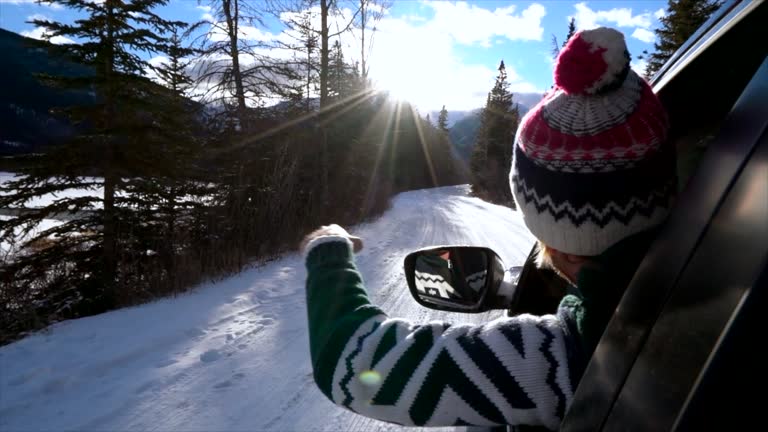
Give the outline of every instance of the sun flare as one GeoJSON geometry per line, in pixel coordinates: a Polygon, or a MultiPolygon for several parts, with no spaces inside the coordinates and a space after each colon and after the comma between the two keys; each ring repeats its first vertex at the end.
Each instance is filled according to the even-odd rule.
{"type": "Polygon", "coordinates": [[[435,105],[440,103],[440,95],[426,79],[426,77],[420,76],[416,73],[407,73],[393,65],[391,69],[382,74],[375,79],[375,85],[377,89],[387,92],[394,99],[401,102],[408,102],[420,108],[427,109],[431,109],[435,105]]]}

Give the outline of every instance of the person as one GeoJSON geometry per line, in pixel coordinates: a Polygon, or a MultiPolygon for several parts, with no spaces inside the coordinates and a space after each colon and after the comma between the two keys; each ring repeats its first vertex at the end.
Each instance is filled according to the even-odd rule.
{"type": "Polygon", "coordinates": [[[480,301],[480,290],[485,286],[488,263],[485,254],[477,253],[473,251],[464,252],[457,250],[440,249],[435,251],[423,251],[416,257],[414,272],[415,284],[419,293],[425,300],[439,303],[443,299],[450,299],[452,304],[462,303],[468,306],[475,306],[480,301]]]}
{"type": "Polygon", "coordinates": [[[415,263],[415,281],[418,291],[427,298],[446,299],[456,298],[460,296],[455,289],[454,272],[451,264],[450,251],[446,250],[440,250],[433,254],[424,253],[418,256],[415,263]]]}
{"type": "Polygon", "coordinates": [[[613,29],[603,27],[576,33],[560,53],[554,71],[555,88],[521,120],[514,142],[510,187],[525,224],[542,245],[542,264],[550,265],[574,286],[574,294],[565,295],[555,315],[503,317],[481,325],[455,325],[443,322],[417,323],[390,317],[369,301],[362,277],[354,263],[353,249],[358,251],[363,243],[338,225],[325,226],[305,237],[302,248],[307,268],[307,302],[311,359],[317,386],[331,401],[362,415],[403,425],[434,426],[475,425],[534,425],[556,430],[564,417],[584,369],[634,272],[673,204],[675,192],[675,147],[666,141],[669,126],[666,112],[648,84],[631,69],[623,34],[613,29]]]}

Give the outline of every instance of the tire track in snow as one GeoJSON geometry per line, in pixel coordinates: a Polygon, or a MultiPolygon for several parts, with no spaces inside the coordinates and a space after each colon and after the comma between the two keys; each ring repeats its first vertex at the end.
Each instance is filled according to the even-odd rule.
{"type": "MultiPolygon", "coordinates": [[[[291,255],[262,267],[248,269],[238,275],[204,286],[192,293],[156,303],[57,325],[49,334],[38,335],[0,349],[0,430],[165,430],[206,431],[299,430],[414,431],[420,428],[404,428],[363,417],[331,404],[314,385],[311,374],[303,288],[306,276],[300,257],[291,255]],[[55,385],[57,377],[77,380],[55,385]]],[[[449,243],[491,246],[509,266],[521,263],[533,241],[516,213],[466,196],[466,186],[406,192],[394,198],[391,208],[380,219],[353,228],[351,232],[364,238],[365,248],[356,258],[374,302],[391,316],[423,321],[439,319],[460,323],[483,323],[502,313],[460,314],[435,311],[421,307],[412,299],[403,275],[402,260],[409,251],[432,245],[449,243]]]]}

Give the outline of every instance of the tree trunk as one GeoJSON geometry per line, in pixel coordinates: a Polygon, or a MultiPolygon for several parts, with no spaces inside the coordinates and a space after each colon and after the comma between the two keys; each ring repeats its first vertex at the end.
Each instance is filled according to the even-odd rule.
{"type": "Polygon", "coordinates": [[[360,0],[361,27],[361,77],[363,82],[366,82],[367,78],[367,73],[365,57],[366,46],[365,45],[366,14],[366,4],[368,0],[360,0]]]}
{"type": "Polygon", "coordinates": [[[321,195],[322,193],[321,200],[325,212],[329,211],[330,199],[329,171],[328,138],[327,128],[323,127],[322,147],[321,166],[321,180],[322,184],[321,195]]]}
{"type": "Polygon", "coordinates": [[[306,86],[307,90],[306,103],[306,111],[309,112],[311,111],[310,99],[311,95],[310,89],[311,79],[311,49],[312,49],[310,40],[307,44],[307,82],[306,86]]]}
{"type": "MultiPolygon", "coordinates": [[[[117,222],[115,216],[115,194],[117,182],[117,178],[112,162],[114,155],[112,147],[112,143],[106,143],[106,155],[104,163],[104,191],[103,214],[103,242],[104,264],[104,283],[105,301],[111,303],[115,298],[115,282],[117,268],[116,247],[116,243],[117,232],[116,228],[117,222]]],[[[112,307],[113,305],[107,303],[106,307],[112,307]]]]}
{"type": "Polygon", "coordinates": [[[246,104],[242,79],[242,74],[239,63],[238,38],[239,0],[222,0],[223,10],[227,23],[227,27],[230,45],[230,55],[232,59],[232,71],[235,84],[235,96],[237,100],[238,118],[241,130],[244,126],[246,108],[246,104]],[[234,1],[234,17],[231,8],[234,1]]]}
{"type": "Polygon", "coordinates": [[[321,109],[327,105],[328,101],[328,80],[329,58],[329,49],[328,45],[329,41],[329,36],[328,17],[331,0],[320,0],[321,14],[321,59],[320,82],[320,105],[321,109]]]}
{"type": "Polygon", "coordinates": [[[114,167],[114,153],[115,137],[110,136],[111,123],[115,114],[115,104],[114,85],[112,78],[114,67],[114,0],[107,0],[107,34],[104,42],[105,50],[104,75],[106,86],[104,112],[104,130],[108,132],[104,143],[103,173],[104,178],[103,215],[103,285],[105,307],[111,308],[115,298],[115,281],[117,269],[116,246],[116,223],[114,203],[117,178],[114,167]]]}

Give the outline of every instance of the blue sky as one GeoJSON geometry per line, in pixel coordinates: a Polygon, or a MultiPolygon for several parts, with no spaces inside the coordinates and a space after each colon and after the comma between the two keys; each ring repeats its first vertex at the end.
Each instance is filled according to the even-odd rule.
{"type": "MultiPolygon", "coordinates": [[[[513,92],[542,92],[552,84],[551,38],[553,34],[562,42],[570,17],[576,17],[577,29],[587,29],[602,25],[614,27],[624,32],[632,58],[644,50],[653,50],[654,31],[667,5],[667,1],[553,1],[519,2],[487,1],[467,2],[397,0],[378,24],[370,56],[371,76],[380,87],[391,91],[398,97],[412,101],[422,110],[433,110],[445,105],[451,110],[465,110],[482,106],[495,78],[499,61],[504,58],[513,92]]],[[[24,22],[34,16],[63,21],[71,21],[77,16],[75,12],[58,7],[34,4],[34,0],[0,0],[0,27],[33,37],[42,37],[42,30],[24,22]]],[[[195,0],[174,0],[158,12],[164,17],[191,22],[205,18],[208,10],[195,0]]],[[[287,37],[279,19],[268,19],[266,28],[244,28],[245,35],[256,40],[282,39],[287,37]]],[[[359,57],[359,38],[354,34],[345,34],[340,39],[347,58],[354,61],[359,57]]],[[[642,71],[643,62],[635,60],[632,65],[642,71]]]]}

